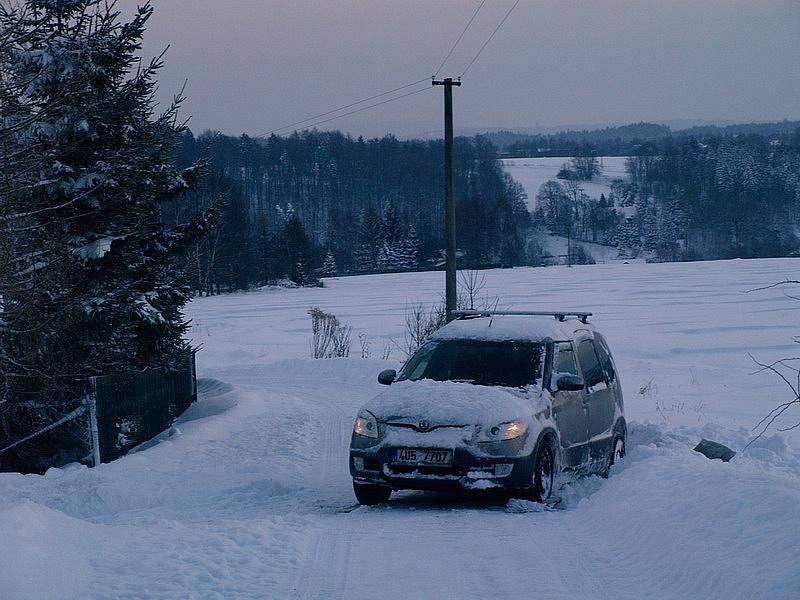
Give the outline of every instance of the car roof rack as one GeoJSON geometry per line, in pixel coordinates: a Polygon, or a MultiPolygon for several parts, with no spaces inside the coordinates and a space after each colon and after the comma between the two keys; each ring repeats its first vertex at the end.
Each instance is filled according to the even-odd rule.
{"type": "Polygon", "coordinates": [[[592,316],[592,312],[578,311],[508,311],[486,310],[471,310],[457,310],[450,313],[455,317],[461,319],[480,317],[489,317],[497,315],[530,316],[552,316],[558,321],[562,322],[568,317],[576,317],[583,323],[587,323],[589,317],[592,316]]]}

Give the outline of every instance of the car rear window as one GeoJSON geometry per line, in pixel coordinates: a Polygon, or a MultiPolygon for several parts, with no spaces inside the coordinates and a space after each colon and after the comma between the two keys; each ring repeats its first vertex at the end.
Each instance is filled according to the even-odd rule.
{"type": "Polygon", "coordinates": [[[400,373],[399,380],[412,380],[429,379],[439,381],[462,381],[480,385],[516,387],[522,387],[538,382],[541,378],[544,350],[543,344],[524,342],[497,342],[470,340],[448,340],[428,343],[417,351],[406,364],[400,373]]]}
{"type": "Polygon", "coordinates": [[[585,381],[587,386],[591,387],[604,381],[604,376],[602,368],[595,351],[593,342],[590,340],[583,340],[578,347],[578,357],[585,381]]]}
{"type": "Polygon", "coordinates": [[[597,353],[604,372],[609,382],[615,381],[616,375],[611,357],[605,340],[597,334],[595,334],[595,349],[597,353]]]}

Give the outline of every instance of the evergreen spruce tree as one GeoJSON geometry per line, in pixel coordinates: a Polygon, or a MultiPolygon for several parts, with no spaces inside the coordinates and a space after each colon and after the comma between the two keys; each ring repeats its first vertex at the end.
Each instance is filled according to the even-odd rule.
{"type": "Polygon", "coordinates": [[[671,196],[664,199],[658,229],[657,244],[655,249],[657,257],[663,261],[674,261],[680,258],[681,249],[680,242],[684,237],[683,233],[684,223],[684,213],[676,197],[671,196]]]}
{"type": "Polygon", "coordinates": [[[405,268],[406,256],[405,239],[403,233],[403,226],[399,214],[394,206],[390,204],[385,209],[381,227],[382,237],[382,244],[379,254],[378,267],[380,271],[391,272],[399,271],[405,268]]]}
{"type": "Polygon", "coordinates": [[[25,0],[18,8],[1,10],[2,29],[13,51],[0,55],[0,72],[22,85],[16,86],[18,118],[3,121],[1,137],[9,155],[37,161],[38,169],[21,168],[5,174],[16,183],[7,201],[14,205],[9,262],[13,267],[0,283],[0,323],[13,326],[0,328],[0,372],[7,376],[33,375],[48,385],[64,375],[96,374],[125,369],[174,365],[188,348],[183,336],[189,326],[181,311],[191,292],[176,275],[176,265],[189,246],[208,230],[211,214],[204,213],[184,224],[167,226],[162,217],[165,207],[194,185],[203,168],[199,164],[180,173],[171,163],[172,152],[184,127],[176,121],[180,97],[160,116],[154,113],[157,74],[163,63],[157,58],[141,68],[137,55],[152,8],[149,4],[138,8],[130,22],[121,24],[119,12],[103,0],[25,0]]]}
{"type": "Polygon", "coordinates": [[[615,244],[620,251],[621,256],[634,258],[638,255],[641,244],[641,240],[638,227],[634,219],[630,218],[625,221],[619,229],[615,244]]]}
{"type": "Polygon", "coordinates": [[[313,279],[310,272],[311,247],[309,238],[299,217],[292,212],[286,223],[286,244],[289,269],[288,275],[290,280],[296,284],[301,286],[313,283],[313,279]]]}
{"type": "Polygon", "coordinates": [[[401,239],[402,235],[402,222],[396,208],[390,204],[385,207],[381,226],[382,238],[385,242],[391,243],[395,243],[401,239]]]}
{"type": "Polygon", "coordinates": [[[375,262],[375,271],[382,273],[389,272],[394,270],[394,257],[389,245],[385,242],[383,242],[378,252],[375,262]]]}
{"type": "Polygon", "coordinates": [[[358,242],[353,252],[353,258],[354,270],[358,272],[372,272],[377,270],[379,254],[382,248],[382,223],[380,218],[374,211],[370,210],[361,214],[358,237],[358,242]]]}
{"type": "Polygon", "coordinates": [[[335,258],[331,250],[328,250],[322,266],[322,275],[326,277],[336,277],[338,269],[335,258]]]}
{"type": "Polygon", "coordinates": [[[414,270],[418,268],[420,262],[421,242],[413,225],[409,227],[407,236],[403,241],[402,259],[401,262],[403,270],[414,270]]]}
{"type": "Polygon", "coordinates": [[[652,199],[646,204],[642,219],[643,227],[643,238],[644,242],[643,247],[649,251],[656,251],[659,241],[659,218],[658,209],[656,204],[652,199]]]}

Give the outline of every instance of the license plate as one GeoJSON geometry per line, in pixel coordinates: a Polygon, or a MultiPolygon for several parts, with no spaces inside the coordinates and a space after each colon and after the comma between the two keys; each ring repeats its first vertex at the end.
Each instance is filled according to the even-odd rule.
{"type": "Polygon", "coordinates": [[[396,464],[425,465],[448,465],[452,464],[452,450],[409,448],[395,448],[392,452],[392,462],[396,464]]]}

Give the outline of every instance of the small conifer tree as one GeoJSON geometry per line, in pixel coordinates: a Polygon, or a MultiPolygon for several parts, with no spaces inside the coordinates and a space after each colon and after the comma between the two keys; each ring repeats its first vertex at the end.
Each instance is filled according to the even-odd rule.
{"type": "Polygon", "coordinates": [[[335,277],[338,271],[336,261],[334,256],[331,250],[328,250],[322,266],[322,275],[326,277],[335,277]]]}

